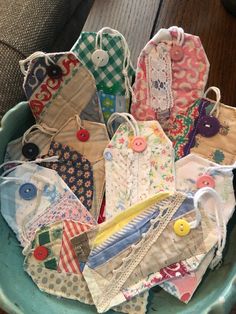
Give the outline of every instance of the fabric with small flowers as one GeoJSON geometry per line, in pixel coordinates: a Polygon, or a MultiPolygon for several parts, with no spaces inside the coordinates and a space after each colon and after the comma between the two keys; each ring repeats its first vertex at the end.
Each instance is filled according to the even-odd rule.
{"type": "Polygon", "coordinates": [[[108,94],[103,92],[104,91],[100,91],[99,94],[101,106],[105,122],[106,124],[111,114],[113,114],[115,112],[127,112],[129,107],[129,103],[125,97],[126,96],[108,94]]]}
{"type": "Polygon", "coordinates": [[[198,118],[199,114],[199,105],[201,100],[198,100],[188,108],[184,113],[178,114],[176,116],[172,116],[169,121],[171,121],[169,123],[170,127],[166,131],[167,136],[169,137],[173,144],[173,146],[175,150],[175,159],[177,160],[183,157],[185,154],[184,148],[188,143],[189,139],[189,135],[192,131],[194,127],[194,123],[197,118],[198,118]]]}
{"type": "Polygon", "coordinates": [[[93,184],[94,186],[93,178],[93,174],[92,167],[89,161],[82,155],[68,146],[52,141],[48,153],[47,157],[55,156],[55,155],[59,156],[59,162],[51,162],[43,163],[44,166],[52,169],[58,172],[58,173],[68,186],[71,190],[78,198],[86,208],[87,210],[91,209],[93,197],[93,184]]]}
{"type": "Polygon", "coordinates": [[[147,148],[141,153],[134,152],[132,148],[132,142],[134,135],[132,131],[126,123],[122,124],[115,133],[110,143],[104,152],[106,175],[106,218],[111,217],[130,206],[159,192],[164,190],[173,191],[175,187],[174,176],[174,161],[172,144],[165,134],[157,121],[140,121],[138,124],[140,136],[144,137],[147,142],[147,148]]]}

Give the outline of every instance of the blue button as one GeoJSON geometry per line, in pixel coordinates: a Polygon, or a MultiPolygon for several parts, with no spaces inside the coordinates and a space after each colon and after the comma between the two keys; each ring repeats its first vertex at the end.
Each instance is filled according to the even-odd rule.
{"type": "Polygon", "coordinates": [[[21,184],[19,191],[20,196],[24,199],[26,200],[30,200],[36,197],[37,193],[37,189],[35,185],[31,183],[26,183],[22,185],[21,184]]]}
{"type": "Polygon", "coordinates": [[[104,157],[106,160],[111,161],[112,160],[112,156],[111,152],[108,151],[104,153],[104,157]]]}

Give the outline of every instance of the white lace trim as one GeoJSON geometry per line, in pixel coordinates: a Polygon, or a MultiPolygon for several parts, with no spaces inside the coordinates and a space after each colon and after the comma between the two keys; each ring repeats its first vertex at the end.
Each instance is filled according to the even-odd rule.
{"type": "Polygon", "coordinates": [[[148,69],[147,73],[149,85],[149,102],[152,108],[157,112],[162,114],[165,113],[169,113],[170,109],[173,107],[174,103],[172,93],[172,72],[171,61],[168,46],[166,43],[160,43],[154,47],[148,56],[148,69]]]}

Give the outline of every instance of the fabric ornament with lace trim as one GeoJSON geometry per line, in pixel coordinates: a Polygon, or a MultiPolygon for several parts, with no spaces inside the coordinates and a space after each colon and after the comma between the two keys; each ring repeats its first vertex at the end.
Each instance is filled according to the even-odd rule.
{"type": "MultiPolygon", "coordinates": [[[[122,303],[124,299],[129,298],[127,291],[140,282],[141,286],[143,281],[146,282],[151,274],[158,272],[163,268],[185,258],[191,257],[194,251],[195,255],[207,252],[214,244],[217,238],[215,230],[215,223],[205,213],[205,209],[194,207],[192,198],[180,193],[168,194],[170,193],[162,192],[152,197],[132,206],[112,219],[98,226],[97,231],[92,234],[88,235],[91,249],[88,261],[83,272],[98,312],[105,312],[112,306],[122,303]],[[190,233],[183,238],[174,233],[173,224],[178,220],[187,203],[190,210],[181,217],[190,224],[190,233]],[[200,223],[198,218],[200,214],[201,218],[200,223]],[[160,251],[160,246],[165,249],[160,251]]],[[[151,285],[144,286],[143,290],[139,289],[135,290],[137,294],[148,289],[157,284],[154,279],[151,285]]]]}
{"type": "Polygon", "coordinates": [[[174,116],[179,113],[183,113],[196,99],[202,96],[207,80],[209,68],[209,63],[203,47],[198,36],[185,33],[182,28],[174,27],[167,29],[160,29],[156,35],[148,42],[141,52],[137,64],[136,77],[134,85],[134,96],[131,108],[131,112],[137,120],[153,120],[157,119],[165,130],[171,129],[171,124],[169,124],[169,118],[174,116]]]}
{"type": "Polygon", "coordinates": [[[175,191],[174,172],[173,149],[171,143],[165,134],[157,121],[150,121],[138,122],[133,119],[131,115],[125,114],[113,114],[108,122],[108,126],[111,130],[114,120],[118,117],[123,117],[127,121],[122,123],[113,136],[110,142],[104,152],[106,175],[106,217],[109,218],[130,206],[155,194],[160,191],[166,190],[175,191]],[[136,140],[139,143],[140,138],[144,149],[137,152],[136,145],[136,140]]]}

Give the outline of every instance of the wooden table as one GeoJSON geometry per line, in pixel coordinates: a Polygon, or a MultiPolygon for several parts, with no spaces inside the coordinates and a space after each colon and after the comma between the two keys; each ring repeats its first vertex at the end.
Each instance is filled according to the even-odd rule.
{"type": "Polygon", "coordinates": [[[236,106],[236,64],[235,60],[236,56],[236,18],[230,15],[224,8],[220,0],[126,0],[95,0],[83,30],[96,31],[105,26],[109,26],[118,30],[126,37],[131,50],[132,59],[135,66],[138,54],[148,40],[162,27],[168,28],[173,25],[181,26],[186,32],[199,35],[207,54],[211,65],[209,77],[208,86],[214,85],[220,88],[222,96],[222,102],[232,106],[236,106]]]}

